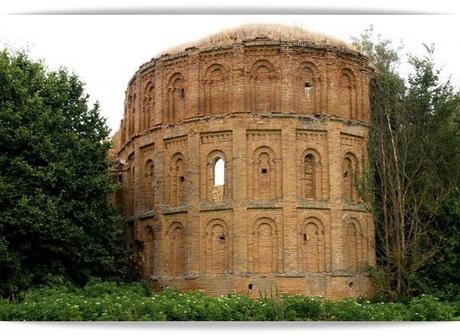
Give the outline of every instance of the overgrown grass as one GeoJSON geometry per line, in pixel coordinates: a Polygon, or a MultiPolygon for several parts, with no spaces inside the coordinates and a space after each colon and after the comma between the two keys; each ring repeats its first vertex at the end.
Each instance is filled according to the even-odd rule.
{"type": "Polygon", "coordinates": [[[214,47],[228,45],[235,43],[240,43],[247,39],[253,39],[257,37],[264,36],[274,40],[295,41],[310,41],[320,45],[325,45],[339,47],[356,51],[355,47],[337,38],[320,33],[307,30],[299,26],[292,25],[270,24],[245,24],[236,27],[225,29],[195,41],[184,43],[174,47],[165,50],[160,54],[169,53],[175,53],[180,52],[189,47],[196,47],[201,48],[214,47]]]}
{"type": "Polygon", "coordinates": [[[327,301],[321,298],[308,297],[297,295],[283,295],[277,298],[263,298],[252,300],[247,297],[233,294],[222,296],[209,296],[199,291],[185,293],[170,289],[156,293],[149,290],[147,285],[139,282],[121,285],[114,282],[102,282],[93,279],[83,289],[69,286],[60,286],[36,288],[23,293],[13,303],[6,300],[0,301],[0,320],[55,321],[284,321],[383,321],[432,320],[460,320],[460,303],[444,303],[431,296],[421,296],[404,303],[390,303],[355,300],[327,301]]]}

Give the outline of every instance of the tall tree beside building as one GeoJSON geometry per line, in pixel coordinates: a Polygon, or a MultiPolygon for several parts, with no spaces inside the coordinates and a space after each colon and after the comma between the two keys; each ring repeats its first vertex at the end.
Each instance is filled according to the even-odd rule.
{"type": "Polygon", "coordinates": [[[354,41],[356,47],[370,57],[377,70],[371,86],[371,119],[372,127],[369,137],[369,149],[370,163],[368,179],[361,186],[362,193],[373,213],[376,223],[377,253],[380,270],[377,284],[389,297],[406,297],[421,291],[429,291],[428,283],[435,283],[441,266],[445,277],[458,283],[458,277],[453,270],[458,261],[450,260],[450,266],[438,265],[437,260],[452,254],[459,256],[459,245],[452,242],[452,234],[459,235],[458,209],[460,172],[457,166],[460,161],[460,96],[450,83],[441,81],[433,60],[433,47],[426,47],[426,57],[409,56],[409,63],[413,69],[406,84],[396,70],[400,51],[392,47],[391,41],[375,38],[371,28],[354,41]]]}
{"type": "Polygon", "coordinates": [[[84,85],[77,77],[63,69],[56,71],[46,71],[44,64],[32,61],[24,52],[14,53],[3,50],[0,54],[0,294],[6,295],[34,284],[42,283],[51,276],[61,276],[78,283],[83,283],[91,276],[119,276],[126,271],[126,255],[122,247],[123,229],[122,222],[109,203],[109,197],[114,189],[108,173],[109,162],[107,158],[109,130],[100,114],[98,104],[88,108],[88,96],[84,91],[84,85]]]}

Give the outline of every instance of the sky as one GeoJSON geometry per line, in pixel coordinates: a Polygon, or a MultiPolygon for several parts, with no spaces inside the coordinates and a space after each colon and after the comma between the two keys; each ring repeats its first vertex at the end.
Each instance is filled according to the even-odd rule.
{"type": "MultiPolygon", "coordinates": [[[[57,15],[6,15],[0,15],[0,47],[7,47],[11,49],[27,49],[32,59],[42,59],[51,71],[63,66],[76,73],[86,85],[91,102],[100,101],[101,111],[113,133],[118,127],[123,114],[124,93],[130,78],[141,65],[170,47],[206,36],[222,29],[233,27],[247,23],[276,23],[299,26],[308,30],[324,33],[351,42],[351,36],[358,36],[372,24],[375,31],[394,41],[396,45],[404,43],[403,53],[423,55],[424,50],[423,43],[429,44],[434,43],[436,48],[436,64],[442,68],[444,80],[450,77],[454,85],[460,88],[460,66],[458,62],[460,51],[460,17],[456,15],[207,15],[57,15]]],[[[403,58],[400,69],[406,75],[410,70],[403,58]]]]}

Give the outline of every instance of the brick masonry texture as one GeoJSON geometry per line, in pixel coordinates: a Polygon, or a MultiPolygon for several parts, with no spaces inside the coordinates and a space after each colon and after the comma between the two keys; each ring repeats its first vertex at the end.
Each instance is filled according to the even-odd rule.
{"type": "Polygon", "coordinates": [[[155,288],[174,286],[185,290],[202,289],[211,294],[238,293],[256,297],[262,294],[293,293],[338,298],[372,294],[372,285],[366,270],[366,264],[375,265],[374,223],[358,196],[354,183],[366,165],[369,122],[369,82],[373,71],[364,55],[348,49],[305,42],[282,41],[262,37],[224,46],[199,49],[192,47],[173,55],[163,55],[141,66],[129,83],[126,94],[125,113],[120,128],[121,140],[112,174],[123,187],[113,197],[128,222],[128,247],[135,252],[137,264],[155,288]],[[221,159],[224,163],[224,184],[215,185],[216,164],[221,159]]]}

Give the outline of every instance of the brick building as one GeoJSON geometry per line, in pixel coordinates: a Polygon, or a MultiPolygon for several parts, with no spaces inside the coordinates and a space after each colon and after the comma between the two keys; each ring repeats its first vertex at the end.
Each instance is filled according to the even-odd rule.
{"type": "Polygon", "coordinates": [[[373,220],[358,197],[354,182],[365,167],[369,116],[368,86],[373,71],[365,57],[342,42],[305,32],[297,28],[262,25],[238,28],[202,41],[177,52],[162,55],[142,65],[129,82],[126,94],[125,111],[119,133],[119,143],[114,153],[118,161],[113,173],[123,187],[114,197],[128,223],[128,245],[136,253],[145,277],[151,279],[154,287],[174,286],[184,289],[203,289],[212,294],[236,292],[255,297],[264,294],[288,292],[337,298],[370,294],[371,287],[365,264],[375,265],[373,220]]]}

